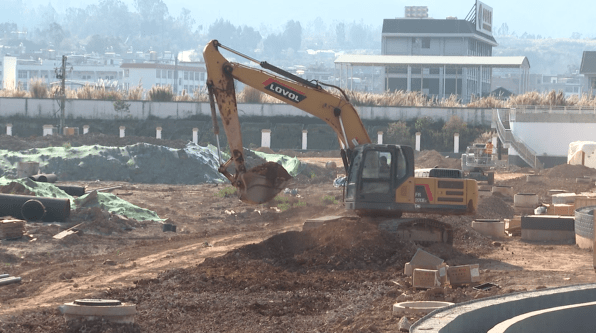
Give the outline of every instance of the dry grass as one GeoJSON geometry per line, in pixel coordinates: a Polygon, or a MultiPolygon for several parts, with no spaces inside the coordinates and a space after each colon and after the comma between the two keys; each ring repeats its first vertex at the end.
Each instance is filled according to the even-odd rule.
{"type": "Polygon", "coordinates": [[[142,86],[142,82],[139,82],[138,86],[134,88],[128,90],[125,94],[127,100],[143,100],[144,90],[142,86]]]}
{"type": "Polygon", "coordinates": [[[242,103],[248,103],[259,104],[264,103],[263,93],[252,87],[247,85],[245,85],[242,91],[237,96],[237,102],[242,103]]]}
{"type": "Polygon", "coordinates": [[[174,96],[174,94],[172,90],[172,87],[168,85],[169,86],[154,86],[149,90],[148,95],[150,101],[163,102],[169,102],[173,100],[174,96]]]}
{"type": "MultiPolygon", "coordinates": [[[[566,98],[564,93],[553,91],[541,93],[533,91],[503,99],[493,96],[479,98],[474,96],[468,104],[463,104],[457,95],[451,95],[445,98],[428,97],[417,91],[409,92],[402,91],[388,92],[378,94],[352,91],[346,91],[347,96],[355,106],[400,107],[441,107],[486,108],[513,108],[523,106],[561,107],[567,106],[596,108],[596,97],[589,95],[574,96],[566,98]]],[[[179,95],[174,94],[171,86],[154,86],[146,94],[140,81],[138,86],[126,91],[121,91],[105,82],[101,82],[97,85],[86,85],[75,90],[66,88],[66,99],[124,100],[143,100],[144,96],[147,100],[164,102],[171,101],[182,101],[205,102],[209,101],[206,88],[201,86],[190,95],[186,90],[179,95]]],[[[0,90],[0,97],[37,98],[59,98],[59,85],[54,84],[49,87],[40,79],[35,79],[30,82],[29,91],[23,90],[21,86],[14,90],[0,90]]],[[[236,95],[238,103],[252,103],[275,104],[284,102],[272,96],[263,93],[249,86],[245,86],[241,92],[236,95]]],[[[337,93],[330,89],[330,93],[337,93]]]]}

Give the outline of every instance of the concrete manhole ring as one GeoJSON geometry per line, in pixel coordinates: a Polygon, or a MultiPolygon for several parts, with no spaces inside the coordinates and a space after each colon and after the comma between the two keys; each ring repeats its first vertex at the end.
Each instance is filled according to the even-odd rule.
{"type": "Polygon", "coordinates": [[[89,306],[117,306],[122,305],[122,302],[118,300],[104,299],[80,299],[74,301],[74,304],[78,305],[89,306]]]}
{"type": "Polygon", "coordinates": [[[393,315],[399,315],[407,313],[421,313],[426,314],[431,312],[437,309],[453,305],[454,303],[449,302],[433,301],[411,301],[407,302],[395,303],[393,306],[393,315]]]}

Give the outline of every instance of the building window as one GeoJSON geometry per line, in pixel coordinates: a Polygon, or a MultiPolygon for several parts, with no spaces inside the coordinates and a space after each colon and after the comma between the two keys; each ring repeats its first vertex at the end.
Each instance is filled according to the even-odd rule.
{"type": "Polygon", "coordinates": [[[124,72],[124,77],[129,77],[129,69],[125,69],[124,72]]]}
{"type": "Polygon", "coordinates": [[[161,70],[157,69],[156,72],[156,78],[160,78],[161,74],[161,70]]]}
{"type": "Polygon", "coordinates": [[[168,71],[168,79],[172,79],[173,77],[173,71],[168,71]]]}
{"type": "Polygon", "coordinates": [[[162,70],[161,73],[161,78],[165,78],[163,79],[167,78],[167,72],[166,70],[162,70]]]}
{"type": "Polygon", "coordinates": [[[184,89],[187,93],[188,91],[188,85],[184,85],[184,89]]]}
{"type": "Polygon", "coordinates": [[[203,81],[204,81],[204,73],[200,73],[200,80],[203,81]]]}
{"type": "Polygon", "coordinates": [[[25,71],[19,70],[18,73],[18,78],[22,78],[26,79],[27,77],[27,71],[25,71]]]}
{"type": "Polygon", "coordinates": [[[195,81],[198,77],[195,72],[191,72],[190,75],[190,79],[194,81],[194,79],[195,81]]]}
{"type": "Polygon", "coordinates": [[[188,74],[189,74],[186,70],[184,73],[184,80],[188,80],[188,74]]]}
{"type": "Polygon", "coordinates": [[[431,39],[429,38],[422,38],[422,46],[420,47],[428,49],[430,48],[430,43],[431,39]]]}

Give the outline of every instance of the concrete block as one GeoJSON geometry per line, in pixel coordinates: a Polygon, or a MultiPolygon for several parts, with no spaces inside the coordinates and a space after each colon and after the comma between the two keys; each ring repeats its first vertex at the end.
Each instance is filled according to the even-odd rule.
{"type": "Polygon", "coordinates": [[[514,195],[514,207],[517,208],[529,208],[533,209],[539,206],[540,203],[537,194],[533,193],[519,193],[514,195]]]}
{"type": "Polygon", "coordinates": [[[522,216],[522,230],[521,237],[523,240],[538,241],[563,241],[571,243],[575,243],[575,230],[574,226],[575,222],[575,218],[571,216],[541,215],[522,216]]]}
{"type": "Polygon", "coordinates": [[[417,268],[421,268],[434,269],[444,263],[444,260],[430,253],[418,248],[417,251],[409,263],[417,268]]]}
{"type": "Polygon", "coordinates": [[[466,265],[447,267],[447,274],[450,284],[453,285],[467,284],[480,281],[479,268],[479,264],[474,264],[470,265],[466,265]]]}
{"type": "Polygon", "coordinates": [[[337,221],[343,218],[345,218],[341,216],[324,216],[322,217],[314,218],[306,220],[304,224],[303,225],[303,231],[308,230],[314,229],[321,226],[322,225],[327,222],[332,222],[337,221]]]}
{"type": "Polygon", "coordinates": [[[414,269],[413,274],[412,284],[414,288],[418,288],[425,289],[439,287],[441,286],[440,278],[440,274],[439,270],[414,269]]]}
{"type": "Polygon", "coordinates": [[[589,206],[596,206],[596,197],[580,197],[576,198],[574,203],[575,209],[577,209],[589,206]]]}
{"type": "Polygon", "coordinates": [[[586,196],[580,195],[573,193],[561,193],[557,194],[553,194],[552,197],[552,203],[555,204],[570,204],[574,203],[577,198],[586,198],[586,196]]]}
{"type": "Polygon", "coordinates": [[[549,215],[574,216],[575,205],[573,204],[554,204],[549,206],[548,205],[547,214],[549,215]]]}
{"type": "Polygon", "coordinates": [[[538,175],[527,175],[526,179],[527,183],[537,183],[542,181],[542,176],[538,175]]]}
{"type": "Polygon", "coordinates": [[[472,228],[476,230],[485,236],[489,236],[497,238],[501,238],[505,237],[505,221],[485,219],[480,219],[472,222],[472,228]]]}

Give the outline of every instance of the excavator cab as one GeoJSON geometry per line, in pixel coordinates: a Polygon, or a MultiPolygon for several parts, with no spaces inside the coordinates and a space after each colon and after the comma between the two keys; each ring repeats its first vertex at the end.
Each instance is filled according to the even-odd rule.
{"type": "Polygon", "coordinates": [[[393,216],[400,215],[400,209],[396,205],[397,190],[414,175],[413,152],[411,147],[407,146],[374,144],[364,144],[356,147],[352,153],[346,188],[345,200],[346,208],[354,210],[360,215],[389,215],[393,216]]]}

